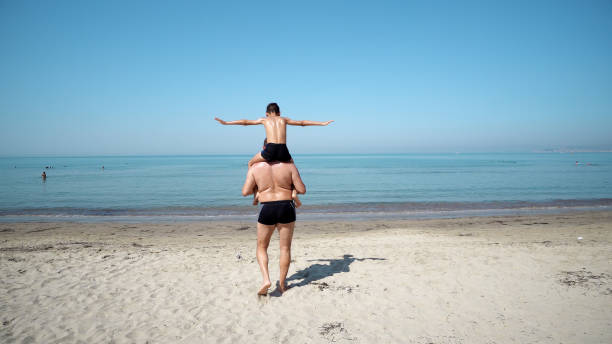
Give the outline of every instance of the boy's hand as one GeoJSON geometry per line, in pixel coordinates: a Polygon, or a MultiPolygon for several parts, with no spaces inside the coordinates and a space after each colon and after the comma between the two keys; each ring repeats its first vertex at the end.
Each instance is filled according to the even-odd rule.
{"type": "Polygon", "coordinates": [[[224,125],[228,124],[227,123],[227,122],[217,117],[214,118],[214,119],[224,125]]]}

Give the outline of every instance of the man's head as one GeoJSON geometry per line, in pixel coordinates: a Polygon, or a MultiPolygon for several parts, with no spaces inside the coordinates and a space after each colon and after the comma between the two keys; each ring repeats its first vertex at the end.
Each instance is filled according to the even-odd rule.
{"type": "Polygon", "coordinates": [[[266,110],[266,114],[269,115],[280,116],[280,109],[277,103],[270,103],[269,105],[268,103],[266,110]]]}

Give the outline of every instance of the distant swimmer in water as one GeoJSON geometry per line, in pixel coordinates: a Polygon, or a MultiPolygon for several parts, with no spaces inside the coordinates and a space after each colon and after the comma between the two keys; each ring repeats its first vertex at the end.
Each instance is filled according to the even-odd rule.
{"type": "Polygon", "coordinates": [[[101,169],[104,170],[104,166],[102,166],[101,169]]]}
{"type": "Polygon", "coordinates": [[[45,171],[43,171],[41,176],[43,180],[46,180],[47,176],[45,171]]]}

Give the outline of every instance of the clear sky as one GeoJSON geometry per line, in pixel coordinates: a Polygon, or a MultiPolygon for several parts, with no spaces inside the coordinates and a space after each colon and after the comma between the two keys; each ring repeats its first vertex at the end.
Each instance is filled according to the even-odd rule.
{"type": "Polygon", "coordinates": [[[39,154],[197,154],[256,153],[264,137],[264,127],[221,126],[212,119],[217,115],[226,120],[263,117],[267,103],[278,102],[284,115],[296,119],[337,120],[328,127],[289,127],[288,145],[292,153],[459,152],[527,151],[560,147],[612,148],[612,1],[367,1],[284,1],[261,3],[254,1],[34,1],[0,0],[0,155],[39,154]]]}

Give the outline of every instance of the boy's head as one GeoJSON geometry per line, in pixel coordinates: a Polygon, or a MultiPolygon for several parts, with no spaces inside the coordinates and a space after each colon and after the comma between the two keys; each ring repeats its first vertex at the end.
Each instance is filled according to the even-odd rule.
{"type": "Polygon", "coordinates": [[[266,110],[266,114],[278,116],[280,116],[280,109],[277,103],[270,103],[269,105],[268,103],[266,110]]]}

